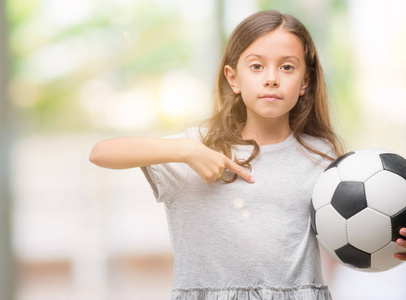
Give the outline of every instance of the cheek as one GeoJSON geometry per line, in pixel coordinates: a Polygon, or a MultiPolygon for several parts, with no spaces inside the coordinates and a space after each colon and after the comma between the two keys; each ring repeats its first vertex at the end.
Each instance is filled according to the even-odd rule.
{"type": "Polygon", "coordinates": [[[299,96],[302,88],[302,80],[298,79],[293,81],[289,84],[289,89],[292,93],[292,95],[296,95],[299,96]]]}
{"type": "Polygon", "coordinates": [[[241,94],[242,96],[251,94],[252,92],[255,88],[255,82],[251,77],[247,76],[240,76],[239,79],[239,85],[241,92],[241,94]]]}

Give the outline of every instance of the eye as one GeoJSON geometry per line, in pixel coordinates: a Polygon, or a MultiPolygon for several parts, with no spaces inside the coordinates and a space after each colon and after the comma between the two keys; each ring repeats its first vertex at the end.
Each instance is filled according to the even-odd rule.
{"type": "Polygon", "coordinates": [[[261,70],[262,68],[263,70],[263,66],[259,64],[254,64],[250,66],[252,70],[257,71],[261,70]]]}
{"type": "Polygon", "coordinates": [[[290,71],[294,69],[293,66],[289,65],[283,65],[282,68],[284,71],[290,71]]]}

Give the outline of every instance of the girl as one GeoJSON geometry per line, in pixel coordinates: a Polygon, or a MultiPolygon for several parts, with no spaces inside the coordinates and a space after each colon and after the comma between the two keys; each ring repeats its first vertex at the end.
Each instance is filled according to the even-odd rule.
{"type": "Polygon", "coordinates": [[[239,24],[228,41],[218,75],[213,115],[204,128],[191,128],[182,133],[164,139],[125,137],[100,142],[95,145],[90,155],[90,161],[99,166],[115,169],[141,167],[153,190],[157,201],[165,203],[174,256],[174,286],[171,299],[331,299],[330,293],[322,278],[318,245],[310,226],[309,211],[312,190],[316,180],[331,160],[341,154],[341,146],[331,127],[325,85],[319,59],[313,42],[306,28],[294,17],[274,11],[264,11],[252,15],[239,24]]]}

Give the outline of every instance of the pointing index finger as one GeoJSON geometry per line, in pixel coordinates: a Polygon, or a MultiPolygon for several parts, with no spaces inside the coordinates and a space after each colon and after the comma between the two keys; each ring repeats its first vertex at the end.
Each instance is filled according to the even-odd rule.
{"type": "Polygon", "coordinates": [[[254,183],[255,181],[251,174],[249,173],[240,166],[234,162],[227,158],[225,167],[230,170],[232,171],[241,177],[245,180],[250,183],[254,183]]]}

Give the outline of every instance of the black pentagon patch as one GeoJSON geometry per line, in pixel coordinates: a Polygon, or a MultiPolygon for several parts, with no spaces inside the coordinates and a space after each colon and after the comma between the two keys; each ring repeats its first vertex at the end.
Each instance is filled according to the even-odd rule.
{"type": "Polygon", "coordinates": [[[342,181],[344,182],[340,182],[335,191],[332,198],[331,204],[337,211],[342,216],[346,219],[348,219],[354,215],[367,207],[367,202],[365,192],[364,183],[362,182],[342,181]]]}
{"type": "Polygon", "coordinates": [[[371,265],[371,256],[370,254],[360,250],[356,248],[349,244],[348,244],[338,249],[335,252],[340,259],[340,260],[346,264],[348,264],[357,268],[369,268],[371,265]]]}
{"type": "Polygon", "coordinates": [[[324,172],[334,167],[336,167],[346,158],[351,155],[355,153],[354,151],[350,152],[349,152],[339,157],[335,160],[326,168],[324,172]]]}
{"type": "Polygon", "coordinates": [[[385,154],[380,154],[380,157],[383,165],[383,169],[394,173],[406,179],[406,159],[396,154],[392,153],[383,153],[385,154]]]}
{"type": "Polygon", "coordinates": [[[311,203],[310,208],[311,221],[311,225],[316,235],[318,234],[316,226],[316,212],[314,208],[313,203],[311,203]]]}
{"type": "Polygon", "coordinates": [[[406,208],[403,209],[403,210],[391,217],[392,237],[392,241],[394,241],[394,242],[399,238],[406,239],[406,238],[399,233],[400,229],[406,227],[406,208]]]}

